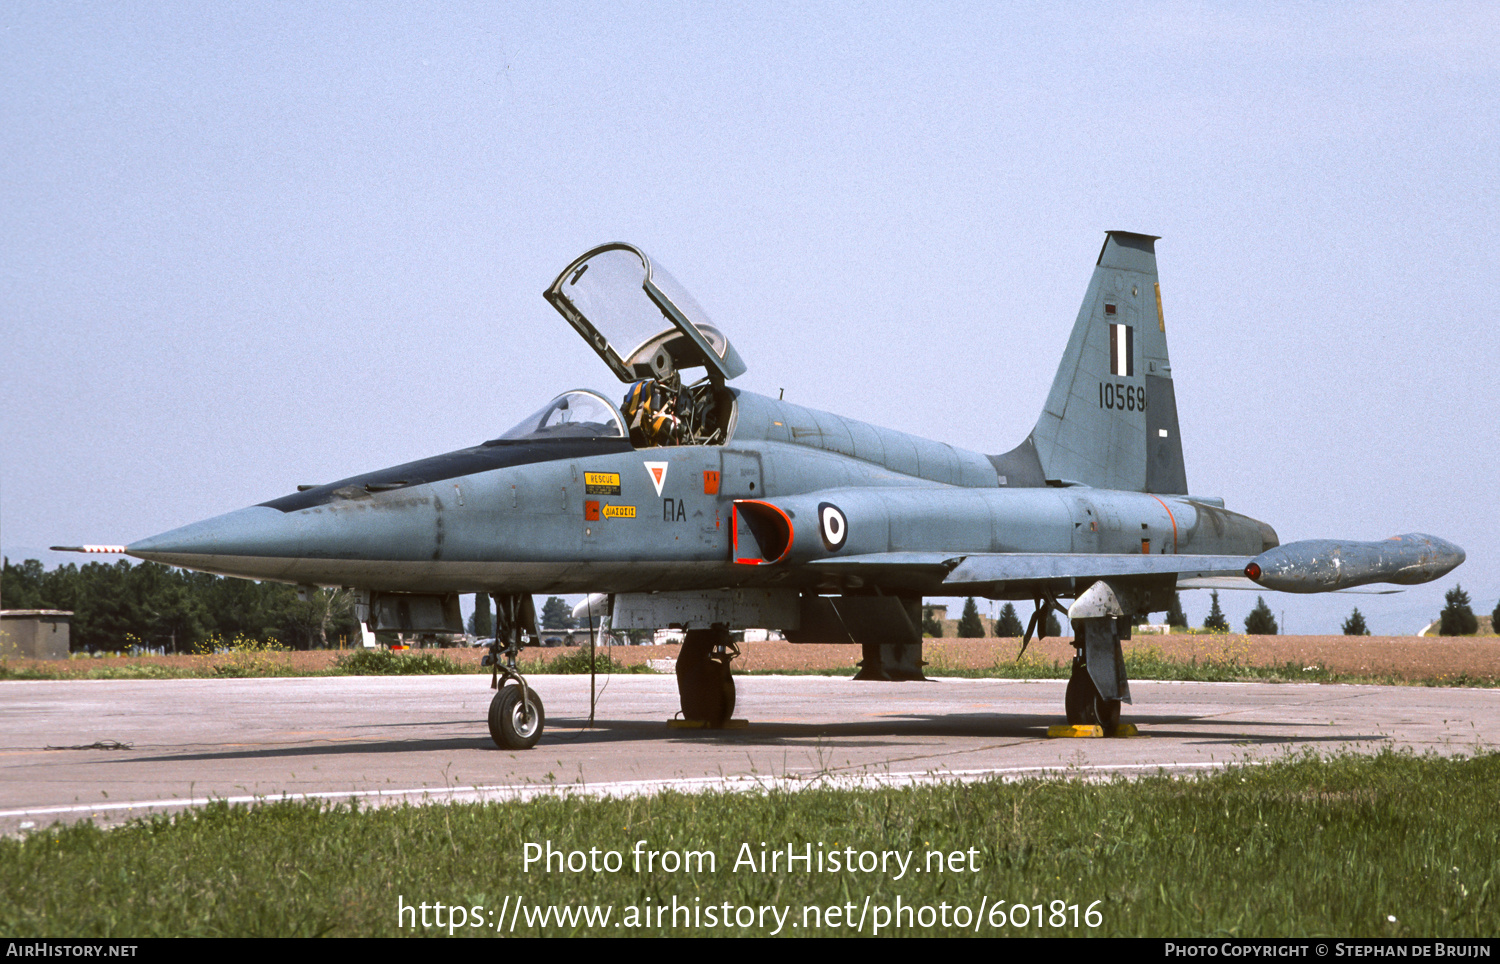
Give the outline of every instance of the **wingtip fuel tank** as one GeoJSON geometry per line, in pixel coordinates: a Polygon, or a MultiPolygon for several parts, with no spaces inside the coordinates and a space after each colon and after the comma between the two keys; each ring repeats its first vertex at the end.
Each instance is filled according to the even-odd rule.
{"type": "Polygon", "coordinates": [[[1410,533],[1370,542],[1339,540],[1305,540],[1273,548],[1254,558],[1246,568],[1245,575],[1267,589],[1295,593],[1311,593],[1333,591],[1379,582],[1408,585],[1430,582],[1450,572],[1466,559],[1465,550],[1450,542],[1428,534],[1410,533]]]}

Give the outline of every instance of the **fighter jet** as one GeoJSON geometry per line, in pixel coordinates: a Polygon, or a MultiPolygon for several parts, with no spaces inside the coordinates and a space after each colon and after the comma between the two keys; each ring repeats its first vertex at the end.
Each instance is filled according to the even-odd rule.
{"type": "Polygon", "coordinates": [[[537,636],[532,594],[596,593],[612,628],[685,628],[677,669],[683,719],[720,726],[734,711],[733,629],[777,627],[793,642],[860,644],[859,679],[922,680],[921,598],[967,595],[1034,603],[1027,641],[1055,610],[1071,619],[1076,653],[1064,700],[1067,722],[1113,729],[1131,695],[1120,648],[1136,615],[1166,610],[1175,589],[1226,578],[1266,590],[1323,593],[1375,582],[1414,584],[1437,579],[1464,561],[1462,549],[1434,536],[1410,534],[1379,542],[1310,541],[1281,546],[1271,525],[1228,510],[1222,498],[1192,492],[1187,482],[1152,235],[1108,232],[1049,394],[1032,432],[1007,453],[983,454],[748,392],[729,384],[747,368],[724,333],[660,264],[631,243],[604,244],[578,257],[544,294],[626,388],[622,396],[578,388],[557,396],[509,430],[470,448],[314,486],[124,547],[140,559],[236,577],[356,590],[358,616],[370,630],[461,632],[459,593],[489,593],[497,605],[489,729],[500,747],[529,748],[543,735],[542,699],[516,667],[523,636],[537,636]]]}

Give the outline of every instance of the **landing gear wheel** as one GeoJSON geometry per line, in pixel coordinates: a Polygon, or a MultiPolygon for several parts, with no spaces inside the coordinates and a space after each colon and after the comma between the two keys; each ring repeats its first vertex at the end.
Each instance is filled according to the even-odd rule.
{"type": "Polygon", "coordinates": [[[1121,710],[1121,701],[1103,699],[1099,693],[1082,660],[1075,660],[1065,694],[1065,711],[1069,725],[1098,725],[1111,733],[1118,726],[1121,710]]]}
{"type": "Polygon", "coordinates": [[[1086,725],[1096,722],[1091,718],[1093,705],[1097,699],[1096,689],[1082,662],[1075,659],[1065,694],[1065,706],[1066,718],[1069,725],[1086,725]]]}
{"type": "Polygon", "coordinates": [[[711,630],[688,630],[678,658],[676,672],[684,720],[700,721],[715,727],[723,726],[732,716],[736,700],[735,685],[729,667],[730,653],[715,651],[715,632],[711,630]]]}
{"type": "Polygon", "coordinates": [[[530,749],[537,743],[544,729],[545,715],[541,699],[533,689],[526,687],[523,706],[522,687],[518,685],[505,685],[494,697],[489,709],[488,719],[489,729],[493,740],[501,749],[530,749]]]}

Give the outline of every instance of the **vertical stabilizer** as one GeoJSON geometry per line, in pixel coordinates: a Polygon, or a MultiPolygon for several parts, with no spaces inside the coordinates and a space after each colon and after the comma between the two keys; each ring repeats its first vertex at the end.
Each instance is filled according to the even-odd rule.
{"type": "Polygon", "coordinates": [[[1041,416],[1028,441],[1034,448],[1046,480],[1070,480],[1096,487],[1143,492],[1183,494],[1187,489],[1157,271],[1153,236],[1113,231],[1107,237],[1041,416]]]}

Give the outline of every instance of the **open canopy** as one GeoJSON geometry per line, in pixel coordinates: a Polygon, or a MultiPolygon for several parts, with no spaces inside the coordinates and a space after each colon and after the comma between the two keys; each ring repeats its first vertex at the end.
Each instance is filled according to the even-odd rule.
{"type": "Polygon", "coordinates": [[[611,243],[594,248],[571,263],[545,292],[545,297],[579,332],[624,383],[648,377],[665,377],[677,370],[704,366],[717,384],[742,374],[747,369],[722,332],[710,322],[702,307],[658,264],[654,264],[643,250],[626,243],[611,243]]]}

